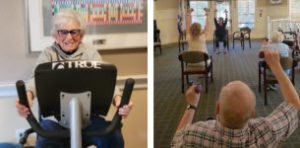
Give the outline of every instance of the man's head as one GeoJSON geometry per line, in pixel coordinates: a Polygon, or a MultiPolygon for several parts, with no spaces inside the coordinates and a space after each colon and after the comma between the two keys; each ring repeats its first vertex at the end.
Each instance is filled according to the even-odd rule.
{"type": "Polygon", "coordinates": [[[248,123],[249,119],[255,116],[255,107],[256,103],[255,96],[251,89],[244,83],[240,81],[234,81],[227,84],[227,85],[222,88],[217,105],[217,114],[220,121],[223,126],[230,128],[238,129],[242,128],[248,123]]]}
{"type": "Polygon", "coordinates": [[[284,40],[284,36],[281,32],[277,31],[275,31],[272,33],[271,40],[273,42],[282,42],[284,40]]]}
{"type": "Polygon", "coordinates": [[[81,16],[75,11],[68,10],[64,10],[59,12],[53,17],[52,24],[52,28],[51,33],[55,40],[57,44],[59,44],[62,50],[66,52],[71,52],[77,49],[82,41],[85,31],[85,26],[81,16]]]}
{"type": "Polygon", "coordinates": [[[224,19],[221,17],[219,17],[218,22],[219,25],[223,25],[224,23],[224,19]]]}

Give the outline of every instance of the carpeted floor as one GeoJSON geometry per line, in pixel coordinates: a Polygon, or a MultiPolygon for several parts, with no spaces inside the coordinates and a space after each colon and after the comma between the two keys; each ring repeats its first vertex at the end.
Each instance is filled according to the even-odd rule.
{"type": "MultiPolygon", "coordinates": [[[[272,112],[283,100],[280,91],[268,91],[268,106],[264,106],[263,101],[263,93],[258,93],[258,50],[261,46],[261,42],[252,42],[252,49],[249,49],[247,41],[246,43],[244,52],[237,43],[235,49],[232,49],[232,45],[230,45],[230,53],[224,54],[222,53],[218,55],[212,53],[212,44],[207,45],[209,52],[213,55],[214,69],[213,67],[214,77],[214,83],[209,83],[208,94],[202,93],[197,113],[195,114],[194,121],[203,120],[208,117],[215,117],[215,104],[221,88],[230,81],[240,80],[248,84],[251,89],[253,90],[256,95],[257,99],[256,111],[258,116],[265,116],[272,112]]],[[[187,105],[185,101],[184,96],[181,91],[180,63],[178,59],[178,47],[164,48],[161,56],[157,50],[154,56],[154,144],[155,148],[165,148],[169,147],[177,127],[187,105]]],[[[293,135],[282,144],[281,147],[292,148],[300,147],[300,128],[297,128],[293,135]]],[[[300,70],[296,70],[296,81],[295,81],[297,92],[300,92],[300,70]]],[[[203,85],[204,83],[203,78],[195,76],[190,79],[196,81],[203,85]]],[[[188,87],[186,83],[186,88],[188,87]]]]}

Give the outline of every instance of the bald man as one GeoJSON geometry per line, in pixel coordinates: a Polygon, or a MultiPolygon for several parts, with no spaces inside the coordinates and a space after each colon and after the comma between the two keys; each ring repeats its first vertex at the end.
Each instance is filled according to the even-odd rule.
{"type": "Polygon", "coordinates": [[[217,120],[202,121],[191,124],[200,99],[200,94],[195,91],[195,85],[189,88],[186,93],[186,100],[189,105],[184,114],[177,129],[177,131],[170,146],[175,147],[242,147],[277,147],[279,143],[289,137],[294,132],[298,125],[298,120],[297,115],[300,104],[298,95],[294,87],[287,76],[285,74],[279,62],[279,52],[271,50],[265,50],[265,60],[278,80],[281,92],[282,92],[284,100],[271,114],[266,117],[255,118],[255,107],[256,101],[255,96],[251,89],[244,83],[240,81],[234,81],[229,83],[223,87],[216,105],[217,120]]]}

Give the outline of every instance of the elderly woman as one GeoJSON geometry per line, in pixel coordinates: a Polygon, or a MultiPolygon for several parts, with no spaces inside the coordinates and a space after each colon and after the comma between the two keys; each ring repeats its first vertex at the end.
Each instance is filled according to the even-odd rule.
{"type": "Polygon", "coordinates": [[[282,43],[284,39],[284,38],[283,34],[277,31],[275,31],[274,33],[273,31],[271,38],[271,42],[266,47],[266,48],[270,48],[274,50],[278,51],[281,57],[288,57],[289,55],[289,46],[285,45],[287,44],[282,43]]]}
{"type": "MultiPolygon", "coordinates": [[[[186,23],[187,28],[186,29],[187,39],[189,47],[188,50],[191,51],[200,51],[208,54],[207,48],[206,45],[206,36],[208,35],[209,31],[209,25],[207,17],[206,16],[206,22],[205,27],[203,30],[201,24],[196,22],[194,23],[192,23],[191,12],[192,14],[193,9],[189,9],[187,12],[186,23]]],[[[191,66],[204,66],[205,64],[204,60],[203,62],[198,63],[194,64],[188,64],[191,66]]],[[[207,9],[205,9],[206,15],[207,16],[209,10],[207,9]]],[[[210,63],[210,59],[206,62],[210,63]]]]}
{"type": "MultiPolygon", "coordinates": [[[[100,55],[96,50],[87,48],[82,44],[82,40],[84,36],[85,32],[85,27],[82,18],[78,13],[74,11],[69,10],[67,11],[61,11],[54,16],[52,22],[52,29],[51,33],[55,41],[51,46],[43,50],[37,61],[37,65],[43,63],[55,61],[72,60],[94,60],[103,61],[100,55]]],[[[98,147],[116,147],[124,147],[123,136],[122,138],[121,130],[119,130],[104,138],[87,138],[83,137],[83,144],[85,147],[91,145],[95,145],[98,147]]],[[[38,148],[47,146],[48,147],[68,147],[69,141],[59,139],[55,140],[51,139],[46,139],[38,135],[36,146],[38,148]]],[[[101,117],[97,116],[91,116],[91,124],[83,130],[89,130],[102,128],[108,125],[108,122],[101,117]]],[[[40,123],[42,127],[46,130],[52,130],[61,129],[62,127],[55,121],[47,119],[43,119],[40,123]]],[[[31,105],[36,93],[35,90],[34,77],[29,81],[27,93],[29,103],[31,107],[31,105]]],[[[28,108],[27,108],[19,103],[19,100],[17,100],[16,105],[18,112],[21,116],[26,117],[29,113],[28,108]]],[[[130,104],[119,109],[119,114],[125,118],[129,113],[132,107],[132,102],[128,103],[130,104]]],[[[120,103],[121,97],[118,88],[115,89],[114,101],[117,107],[120,103]]]]}
{"type": "Polygon", "coordinates": [[[216,44],[215,42],[216,46],[216,49],[218,55],[220,53],[219,46],[219,42],[223,42],[224,52],[225,55],[226,53],[226,46],[229,46],[227,45],[226,44],[226,33],[227,17],[227,9],[225,12],[225,16],[226,14],[225,22],[224,19],[221,17],[219,17],[218,22],[216,18],[217,9],[215,9],[214,12],[214,20],[216,31],[215,29],[216,44]]]}
{"type": "MultiPolygon", "coordinates": [[[[271,49],[279,52],[281,58],[282,57],[289,57],[290,53],[289,46],[283,43],[284,37],[282,33],[277,31],[274,31],[271,36],[271,42],[263,48],[261,48],[262,52],[264,49],[271,49]]],[[[276,90],[276,88],[274,84],[270,85],[267,86],[267,90],[276,90]]],[[[272,72],[269,69],[267,72],[267,75],[272,76],[274,76],[272,72]]],[[[289,77],[290,73],[290,70],[286,70],[285,72],[289,77]]]]}

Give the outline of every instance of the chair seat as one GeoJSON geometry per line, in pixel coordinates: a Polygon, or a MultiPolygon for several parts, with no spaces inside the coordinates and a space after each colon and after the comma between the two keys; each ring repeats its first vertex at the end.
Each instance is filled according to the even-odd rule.
{"type": "Polygon", "coordinates": [[[269,81],[277,81],[276,77],[274,76],[266,76],[266,80],[269,81]]]}
{"type": "Polygon", "coordinates": [[[206,70],[205,66],[187,66],[185,70],[183,71],[186,72],[197,72],[201,71],[205,72],[206,70]]]}
{"type": "Polygon", "coordinates": [[[161,46],[161,43],[159,42],[154,42],[154,46],[161,46]]]}
{"type": "Polygon", "coordinates": [[[188,43],[187,39],[184,39],[183,41],[182,39],[182,43],[188,43]]]}
{"type": "MultiPolygon", "coordinates": [[[[271,75],[267,73],[270,69],[265,61],[260,61],[258,65],[259,66],[258,69],[259,70],[258,73],[259,86],[258,88],[260,93],[261,91],[261,81],[263,82],[264,90],[264,104],[267,105],[267,87],[265,87],[269,84],[277,84],[278,82],[278,81],[275,76],[276,75],[271,75]],[[262,78],[265,78],[264,81],[262,78]],[[261,78],[262,75],[263,77],[261,78]]],[[[283,70],[285,71],[290,69],[291,70],[289,75],[288,76],[294,86],[295,76],[295,67],[296,65],[294,59],[290,57],[281,57],[280,59],[280,63],[283,70]]]]}
{"type": "MultiPolygon", "coordinates": [[[[266,81],[268,81],[268,83],[278,83],[278,82],[275,76],[266,76],[266,81]]],[[[288,77],[291,79],[291,77],[289,75],[288,77]]]]}

